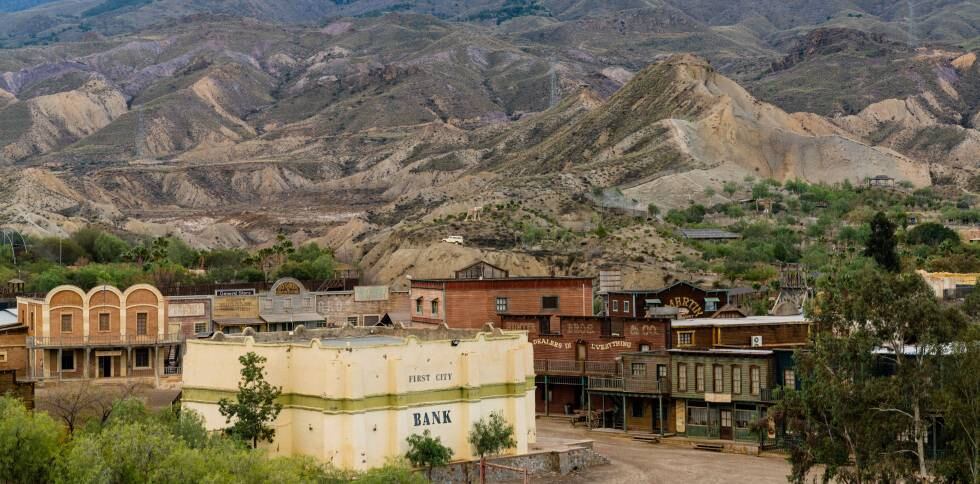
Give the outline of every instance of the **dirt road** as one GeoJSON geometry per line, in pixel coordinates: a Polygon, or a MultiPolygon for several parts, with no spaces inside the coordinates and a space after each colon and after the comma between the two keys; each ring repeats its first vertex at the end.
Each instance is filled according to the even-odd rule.
{"type": "Polygon", "coordinates": [[[594,449],[611,460],[611,465],[597,467],[568,476],[543,479],[535,482],[570,484],[583,483],[720,483],[728,484],[747,483],[757,484],[768,483],[785,483],[790,470],[789,464],[782,457],[766,456],[761,457],[718,453],[640,442],[618,435],[600,432],[590,432],[581,427],[573,428],[566,421],[541,417],[537,422],[538,443],[546,443],[551,440],[586,439],[595,441],[594,449]]]}

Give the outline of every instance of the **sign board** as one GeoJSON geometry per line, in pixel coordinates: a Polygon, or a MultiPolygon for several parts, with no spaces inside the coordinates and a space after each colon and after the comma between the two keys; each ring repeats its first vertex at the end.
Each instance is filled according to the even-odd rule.
{"type": "Polygon", "coordinates": [[[204,302],[186,303],[178,303],[171,301],[168,305],[168,317],[202,317],[206,315],[206,305],[204,302]]]}
{"type": "Polygon", "coordinates": [[[213,318],[217,319],[228,318],[257,318],[259,314],[258,299],[254,296],[229,296],[227,297],[216,297],[214,303],[212,314],[213,318]]]}
{"type": "Polygon", "coordinates": [[[718,393],[706,392],[704,395],[704,401],[711,403],[731,403],[732,399],[731,394],[725,393],[718,393]]]}
{"type": "Polygon", "coordinates": [[[253,296],[257,294],[257,293],[255,288],[241,288],[237,289],[215,289],[215,296],[253,296]]]}
{"type": "Polygon", "coordinates": [[[278,284],[275,289],[274,292],[275,295],[299,295],[301,292],[301,287],[298,283],[291,281],[283,281],[278,284]]]}

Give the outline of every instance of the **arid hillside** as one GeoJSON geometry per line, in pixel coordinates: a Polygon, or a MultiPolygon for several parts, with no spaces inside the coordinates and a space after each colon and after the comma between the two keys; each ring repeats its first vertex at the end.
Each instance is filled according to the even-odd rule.
{"type": "Polygon", "coordinates": [[[525,255],[558,272],[593,267],[617,257],[635,259],[652,274],[676,272],[671,260],[684,248],[658,233],[635,234],[637,243],[612,250],[597,241],[576,240],[577,247],[541,248],[521,235],[534,220],[572,234],[604,227],[604,217],[732,202],[727,186],[750,178],[857,184],[882,173],[906,185],[956,193],[976,186],[980,84],[975,27],[950,21],[977,14],[969,2],[922,2],[913,16],[869,1],[843,8],[833,2],[746,3],[617,1],[588,6],[580,2],[421,2],[407,9],[374,0],[286,6],[273,2],[221,3],[172,0],[105,4],[92,0],[80,14],[60,1],[0,6],[0,119],[0,170],[9,182],[0,188],[0,224],[36,234],[64,234],[91,222],[138,235],[176,234],[202,247],[261,245],[283,228],[297,240],[325,240],[349,261],[372,267],[382,280],[400,276],[434,255],[423,250],[452,231],[464,232],[473,254],[513,255],[532,268],[525,255]],[[444,225],[473,211],[485,214],[486,224],[444,225]],[[667,254],[643,263],[650,246],[667,254]]]}

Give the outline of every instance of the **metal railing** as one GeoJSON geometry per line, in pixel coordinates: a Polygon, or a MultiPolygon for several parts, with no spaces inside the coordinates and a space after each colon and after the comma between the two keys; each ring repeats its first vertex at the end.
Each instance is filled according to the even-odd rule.
{"type": "Polygon", "coordinates": [[[540,374],[547,373],[551,374],[556,373],[565,374],[588,375],[619,375],[619,363],[611,361],[589,361],[567,360],[535,360],[534,363],[535,372],[540,374]]]}
{"type": "Polygon", "coordinates": [[[779,400],[777,393],[778,394],[780,390],[777,388],[760,388],[759,400],[763,402],[774,402],[779,400]]]}
{"type": "Polygon", "coordinates": [[[28,348],[62,347],[109,346],[137,346],[142,345],[149,346],[182,343],[186,337],[182,332],[162,335],[155,334],[141,335],[122,335],[116,334],[77,336],[29,337],[27,343],[28,348]]]}
{"type": "Polygon", "coordinates": [[[164,369],[164,375],[180,375],[182,372],[182,368],[179,366],[165,366],[164,369]]]}
{"type": "Polygon", "coordinates": [[[591,390],[657,394],[666,393],[669,391],[669,383],[665,380],[660,380],[637,377],[594,377],[590,376],[588,380],[588,388],[591,390]]]}

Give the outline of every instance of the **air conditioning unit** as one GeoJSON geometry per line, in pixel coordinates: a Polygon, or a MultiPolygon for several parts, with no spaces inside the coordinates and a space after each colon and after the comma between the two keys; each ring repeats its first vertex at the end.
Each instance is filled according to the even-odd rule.
{"type": "Polygon", "coordinates": [[[761,347],[763,344],[763,338],[761,335],[751,336],[751,346],[754,347],[761,347]]]}

